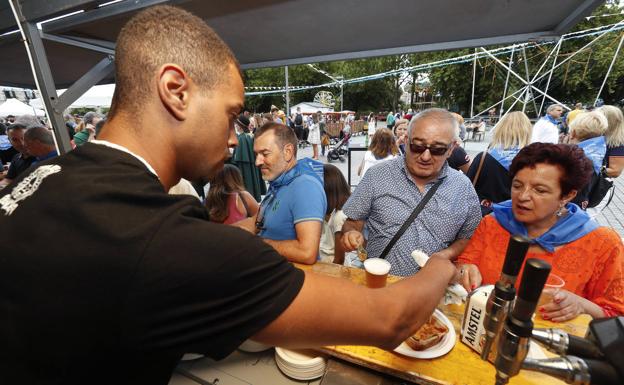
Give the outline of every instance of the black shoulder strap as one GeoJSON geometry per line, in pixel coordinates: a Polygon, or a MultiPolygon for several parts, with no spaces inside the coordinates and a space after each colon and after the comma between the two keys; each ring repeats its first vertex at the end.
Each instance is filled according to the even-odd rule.
{"type": "Polygon", "coordinates": [[[399,230],[394,236],[385,248],[379,257],[380,258],[385,259],[395,244],[398,240],[417,217],[422,210],[434,194],[443,181],[443,179],[439,179],[429,190],[408,218],[403,224],[399,230]]]}

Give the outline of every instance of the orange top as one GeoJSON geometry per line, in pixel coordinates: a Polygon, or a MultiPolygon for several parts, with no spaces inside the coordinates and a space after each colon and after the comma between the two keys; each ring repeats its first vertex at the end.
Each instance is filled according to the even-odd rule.
{"type": "MultiPolygon", "coordinates": [[[[531,251],[537,247],[530,248],[526,258],[538,258],[546,261],[552,265],[552,273],[562,278],[565,282],[565,289],[592,301],[601,307],[607,317],[624,314],[624,247],[618,234],[610,228],[601,227],[574,241],[555,249],[555,253],[531,251]]],[[[496,220],[492,215],[487,215],[480,223],[469,243],[458,259],[458,263],[470,263],[478,266],[483,279],[483,284],[494,284],[500,276],[510,235],[496,220]]]]}

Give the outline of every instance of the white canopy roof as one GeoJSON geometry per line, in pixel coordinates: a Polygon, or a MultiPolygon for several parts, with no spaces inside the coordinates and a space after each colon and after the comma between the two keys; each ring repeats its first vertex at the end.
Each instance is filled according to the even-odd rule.
{"type": "MultiPolygon", "coordinates": [[[[115,84],[105,85],[95,86],[90,89],[83,95],[70,105],[69,108],[92,107],[110,107],[115,87],[115,84]]],[[[30,104],[35,107],[39,108],[43,108],[43,103],[39,98],[31,100],[30,104]]],[[[67,90],[59,90],[58,92],[59,96],[67,90]]]]}
{"type": "Polygon", "coordinates": [[[44,116],[45,114],[43,110],[35,108],[24,103],[17,99],[13,98],[10,98],[0,105],[0,117],[5,117],[9,115],[19,116],[22,115],[29,115],[44,116]]]}
{"type": "Polygon", "coordinates": [[[328,107],[322,104],[313,102],[303,102],[298,104],[291,107],[289,112],[292,114],[296,113],[298,107],[300,108],[302,113],[314,113],[320,111],[324,113],[327,112],[333,112],[333,108],[328,107]]]}

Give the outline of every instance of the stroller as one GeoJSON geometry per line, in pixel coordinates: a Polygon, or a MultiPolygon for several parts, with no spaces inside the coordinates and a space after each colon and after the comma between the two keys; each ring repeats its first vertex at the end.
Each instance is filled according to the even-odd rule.
{"type": "Polygon", "coordinates": [[[344,162],[344,157],[348,152],[349,138],[350,140],[351,134],[349,133],[345,133],[342,139],[336,143],[332,143],[327,154],[327,158],[328,162],[339,160],[344,162]]]}

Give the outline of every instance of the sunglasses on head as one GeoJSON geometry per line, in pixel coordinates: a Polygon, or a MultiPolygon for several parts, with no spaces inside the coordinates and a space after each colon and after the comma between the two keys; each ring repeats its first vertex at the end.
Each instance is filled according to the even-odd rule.
{"type": "Polygon", "coordinates": [[[414,143],[410,143],[409,147],[411,152],[417,154],[421,154],[428,150],[432,156],[442,156],[448,151],[452,144],[444,146],[436,145],[435,146],[418,144],[414,143]]]}

